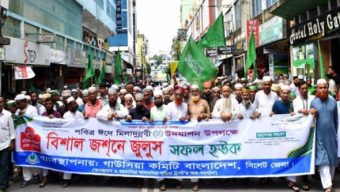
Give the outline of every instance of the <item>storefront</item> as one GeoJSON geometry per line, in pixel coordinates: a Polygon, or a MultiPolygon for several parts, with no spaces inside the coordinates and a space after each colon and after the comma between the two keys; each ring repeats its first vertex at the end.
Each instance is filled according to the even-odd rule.
{"type": "Polygon", "coordinates": [[[10,45],[4,46],[5,54],[4,62],[5,66],[3,69],[3,73],[5,73],[6,77],[2,78],[2,84],[5,85],[4,88],[3,93],[15,93],[21,90],[30,90],[37,88],[42,90],[45,86],[46,88],[48,82],[45,80],[51,79],[50,74],[46,72],[50,65],[50,47],[46,45],[35,43],[29,41],[10,37],[10,45]]]}

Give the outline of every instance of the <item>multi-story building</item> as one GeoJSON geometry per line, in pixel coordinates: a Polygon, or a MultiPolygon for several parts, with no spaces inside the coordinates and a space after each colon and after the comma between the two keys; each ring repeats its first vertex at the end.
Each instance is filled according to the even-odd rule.
{"type": "Polygon", "coordinates": [[[108,39],[109,46],[111,51],[116,52],[120,51],[121,55],[122,55],[123,65],[124,70],[128,72],[132,70],[134,74],[136,62],[136,42],[137,38],[136,27],[136,0],[115,0],[116,4],[116,10],[117,30],[116,28],[117,33],[109,38],[108,39]]]}
{"type": "Polygon", "coordinates": [[[4,46],[5,53],[3,69],[2,73],[6,75],[2,78],[3,92],[13,93],[25,89],[33,88],[34,87],[43,90],[48,87],[61,89],[64,84],[68,84],[74,87],[79,87],[84,76],[87,63],[87,57],[89,46],[94,47],[95,64],[96,68],[105,63],[107,64],[107,73],[111,73],[111,67],[113,55],[106,50],[104,40],[107,37],[115,33],[115,28],[116,24],[115,19],[116,6],[114,0],[10,0],[7,13],[8,17],[2,29],[3,35],[10,38],[10,45],[4,46]],[[35,78],[28,80],[17,80],[14,76],[14,70],[21,66],[31,66],[35,74],[35,78]]]}
{"type": "Polygon", "coordinates": [[[144,34],[138,34],[136,48],[137,61],[136,62],[136,77],[137,77],[142,79],[145,74],[146,70],[146,65],[148,62],[148,45],[149,47],[148,40],[144,34]]]}
{"type": "Polygon", "coordinates": [[[340,54],[339,56],[340,48],[340,40],[339,36],[340,32],[340,0],[323,0],[317,1],[301,0],[297,1],[293,0],[279,0],[273,8],[269,10],[272,14],[276,15],[288,21],[288,45],[290,52],[290,70],[293,75],[299,75],[310,76],[314,79],[317,79],[321,77],[320,70],[320,55],[323,56],[324,67],[327,73],[328,66],[334,66],[336,71],[340,73],[340,54]],[[320,43],[320,53],[318,50],[320,43]]]}

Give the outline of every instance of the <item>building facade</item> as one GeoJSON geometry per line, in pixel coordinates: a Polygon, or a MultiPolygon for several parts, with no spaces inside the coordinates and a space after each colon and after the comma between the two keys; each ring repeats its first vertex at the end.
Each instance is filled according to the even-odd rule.
{"type": "Polygon", "coordinates": [[[115,33],[116,28],[115,15],[116,6],[114,0],[40,0],[10,0],[7,12],[8,16],[2,30],[4,36],[8,37],[11,41],[9,45],[4,46],[5,53],[3,69],[2,88],[3,93],[14,93],[21,90],[30,89],[36,89],[45,90],[47,87],[61,89],[65,84],[74,87],[81,87],[81,82],[84,76],[88,60],[87,61],[88,50],[90,46],[94,48],[95,66],[98,70],[102,64],[106,64],[107,68],[107,76],[111,74],[113,54],[108,51],[105,39],[109,36],[115,33]],[[30,66],[35,74],[35,77],[29,80],[18,80],[15,75],[18,69],[23,66],[30,66]]]}

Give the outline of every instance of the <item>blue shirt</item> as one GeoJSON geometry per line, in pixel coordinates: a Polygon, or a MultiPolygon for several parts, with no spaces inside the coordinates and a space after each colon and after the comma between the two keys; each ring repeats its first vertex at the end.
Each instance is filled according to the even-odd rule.
{"type": "Polygon", "coordinates": [[[275,101],[272,108],[272,112],[275,114],[288,114],[292,112],[293,112],[293,106],[291,101],[285,102],[281,101],[283,100],[278,100],[276,101],[275,101]]]}

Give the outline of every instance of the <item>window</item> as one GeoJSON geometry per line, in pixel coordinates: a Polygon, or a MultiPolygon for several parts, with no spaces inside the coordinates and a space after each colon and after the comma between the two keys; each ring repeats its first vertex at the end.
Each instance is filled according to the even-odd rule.
{"type": "Polygon", "coordinates": [[[2,28],[3,35],[8,36],[20,38],[20,32],[21,34],[20,25],[20,21],[10,17],[9,16],[4,24],[3,30],[2,28]]]}
{"type": "Polygon", "coordinates": [[[104,9],[104,0],[97,0],[97,4],[103,11],[104,9]]]}
{"type": "Polygon", "coordinates": [[[262,11],[262,0],[253,0],[252,3],[253,17],[254,17],[261,13],[262,11]]]}
{"type": "Polygon", "coordinates": [[[242,20],[241,21],[242,13],[240,0],[238,0],[235,4],[235,17],[236,15],[235,20],[235,24],[236,30],[240,28],[241,28],[241,24],[242,20]]]}
{"type": "Polygon", "coordinates": [[[278,1],[279,0],[267,0],[267,8],[274,4],[274,3],[278,1]]]}

